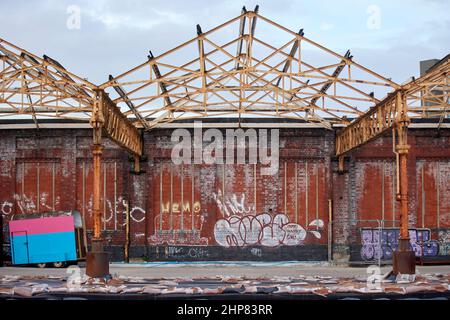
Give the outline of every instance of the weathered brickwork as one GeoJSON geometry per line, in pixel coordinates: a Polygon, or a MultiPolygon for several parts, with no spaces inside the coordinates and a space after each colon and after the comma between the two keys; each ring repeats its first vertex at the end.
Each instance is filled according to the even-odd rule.
{"type": "MultiPolygon", "coordinates": [[[[326,260],[331,242],[334,260],[358,259],[363,241],[361,234],[362,228],[398,228],[399,208],[396,199],[396,168],[391,136],[386,135],[358,149],[346,160],[344,173],[337,172],[337,160],[333,157],[335,132],[319,129],[280,129],[280,157],[278,173],[272,176],[260,175],[261,164],[206,164],[176,165],[171,162],[172,143],[170,139],[172,130],[147,131],[144,136],[144,157],[141,163],[142,172],[138,175],[132,173],[133,163],[126,152],[107,139],[104,139],[101,197],[103,232],[113,260],[122,260],[125,237],[125,225],[124,200],[129,200],[131,212],[131,256],[159,260],[326,260]],[[332,230],[329,229],[329,203],[332,208],[332,230]]],[[[4,237],[7,243],[6,224],[13,215],[59,210],[79,210],[84,218],[89,239],[92,225],[92,163],[91,148],[92,132],[87,129],[42,129],[38,130],[0,130],[0,210],[3,220],[4,237]]],[[[410,228],[431,228],[431,239],[446,237],[450,222],[450,130],[416,129],[410,131],[409,142],[411,146],[408,165],[410,200],[410,228]]],[[[440,247],[445,248],[446,239],[440,247]]]]}

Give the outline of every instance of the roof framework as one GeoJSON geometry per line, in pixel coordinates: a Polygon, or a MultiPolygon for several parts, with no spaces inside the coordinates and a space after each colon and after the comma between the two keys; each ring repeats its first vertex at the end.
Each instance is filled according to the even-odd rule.
{"type": "Polygon", "coordinates": [[[391,93],[382,101],[368,111],[363,115],[357,118],[336,136],[336,154],[340,156],[365,143],[377,137],[392,128],[401,126],[405,118],[435,118],[439,119],[438,127],[439,129],[444,119],[449,117],[450,113],[450,55],[443,59],[423,76],[418,79],[413,79],[398,89],[391,93]]]}
{"type": "MultiPolygon", "coordinates": [[[[38,120],[48,118],[72,119],[92,122],[93,116],[100,111],[104,118],[121,120],[111,121],[107,131],[121,137],[122,144],[128,134],[112,130],[116,122],[122,123],[137,141],[137,130],[131,130],[129,124],[149,130],[163,124],[177,121],[210,118],[229,118],[238,123],[245,117],[283,118],[309,122],[328,129],[333,124],[345,124],[356,123],[382,105],[399,90],[406,92],[407,110],[410,117],[448,117],[448,59],[435,68],[433,72],[402,86],[355,62],[349,50],[343,54],[337,53],[307,38],[301,28],[298,32],[290,30],[259,14],[258,6],[252,11],[247,11],[244,6],[240,15],[206,32],[198,24],[196,37],[164,53],[155,56],[150,52],[146,61],[120,75],[109,77],[108,81],[98,86],[68,71],[57,61],[47,56],[39,57],[0,38],[0,119],[32,118],[38,127],[38,120]],[[94,105],[100,96],[104,102],[100,109],[94,105]],[[115,113],[113,118],[106,116],[115,113]]],[[[95,119],[100,124],[106,119],[95,119]]]]}
{"type": "Polygon", "coordinates": [[[89,121],[92,127],[98,131],[104,131],[114,141],[136,155],[142,155],[142,144],[141,137],[136,127],[121,113],[119,108],[111,101],[105,92],[86,80],[68,71],[57,61],[45,55],[41,58],[14,45],[0,38],[0,119],[12,118],[17,119],[32,117],[38,129],[40,119],[54,118],[89,121]]]}
{"type": "Polygon", "coordinates": [[[349,123],[349,118],[356,118],[375,105],[389,92],[398,89],[399,85],[353,61],[350,51],[341,55],[305,37],[303,30],[294,32],[260,15],[257,6],[253,12],[244,8],[241,15],[205,32],[197,24],[197,36],[173,49],[157,56],[150,53],[147,61],[116,77],[112,77],[99,87],[106,90],[126,115],[136,117],[144,128],[151,129],[163,123],[189,119],[201,119],[207,117],[224,117],[235,118],[237,123],[245,116],[297,119],[329,127],[334,123],[349,123]],[[119,87],[124,94],[113,92],[119,87]]]}
{"type": "Polygon", "coordinates": [[[406,96],[406,102],[410,116],[412,117],[431,118],[439,118],[441,122],[450,115],[450,55],[448,55],[433,67],[424,75],[417,79],[413,79],[408,83],[402,86],[406,96]]]}
{"type": "Polygon", "coordinates": [[[80,77],[68,71],[57,61],[45,55],[41,58],[14,45],[0,38],[0,120],[11,117],[15,119],[32,117],[38,126],[38,119],[47,118],[59,118],[89,120],[94,102],[94,93],[95,85],[80,77]]]}

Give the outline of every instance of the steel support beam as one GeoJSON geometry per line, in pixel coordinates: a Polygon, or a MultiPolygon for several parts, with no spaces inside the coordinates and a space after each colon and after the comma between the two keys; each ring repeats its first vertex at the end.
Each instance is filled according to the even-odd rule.
{"type": "MultiPolygon", "coordinates": [[[[349,49],[344,56],[345,59],[342,60],[341,63],[335,70],[331,76],[333,79],[337,79],[340,74],[345,67],[346,65],[346,61],[347,59],[351,60],[352,58],[350,51],[349,49]]],[[[332,84],[334,80],[330,80],[325,83],[320,90],[319,90],[321,94],[325,94],[329,88],[332,84]]],[[[311,103],[313,105],[315,105],[319,98],[319,96],[312,98],[311,103]]]]}
{"type": "Polygon", "coordinates": [[[115,81],[114,82],[114,77],[111,75],[109,75],[109,80],[112,81],[113,85],[113,89],[118,93],[121,98],[133,113],[135,115],[136,119],[140,121],[140,122],[144,127],[145,129],[149,129],[147,122],[145,120],[142,116],[136,109],[134,104],[129,98],[127,94],[123,88],[115,81]]]}
{"type": "Polygon", "coordinates": [[[207,73],[206,67],[205,56],[203,34],[201,27],[198,23],[196,27],[197,29],[198,41],[199,61],[200,67],[200,71],[202,78],[202,85],[201,90],[203,97],[203,106],[206,110],[207,96],[207,92],[206,71],[207,73]]]}
{"type": "MultiPolygon", "coordinates": [[[[57,67],[56,71],[59,75],[70,83],[75,83],[74,79],[68,74],[62,70],[66,70],[66,68],[61,64],[57,61],[46,55],[43,55],[44,60],[50,64],[57,67]]],[[[78,92],[82,95],[89,96],[89,94],[82,88],[77,88],[75,87],[78,92]]]]}
{"type": "MultiPolygon", "coordinates": [[[[298,38],[294,43],[287,58],[282,70],[282,74],[284,75],[284,74],[288,73],[289,69],[292,64],[292,57],[293,59],[299,47],[300,40],[298,38]]],[[[283,76],[279,76],[276,83],[276,85],[278,88],[279,86],[283,76]]],[[[299,33],[298,34],[302,37],[304,34],[303,29],[300,29],[299,33]]],[[[293,94],[290,100],[295,96],[293,94]]]]}
{"type": "MultiPolygon", "coordinates": [[[[166,95],[168,91],[167,88],[166,84],[162,81],[160,81],[159,84],[162,94],[165,95],[166,106],[171,106],[172,104],[170,97],[166,95]]],[[[162,76],[158,66],[156,63],[153,63],[152,66],[153,71],[157,79],[160,79],[162,76]]],[[[150,50],[148,58],[149,60],[153,60],[155,58],[150,50]]]]}
{"type": "Polygon", "coordinates": [[[395,123],[399,112],[396,97],[399,91],[395,91],[389,95],[382,101],[363,115],[350,124],[339,133],[336,138],[336,156],[340,157],[346,153],[360,146],[377,137],[392,127],[395,123]]]}
{"type": "MultiPolygon", "coordinates": [[[[109,137],[119,145],[123,147],[136,156],[142,156],[142,139],[138,129],[131,123],[104,91],[100,89],[101,90],[97,90],[101,103],[101,109],[99,112],[101,115],[102,126],[109,137]]],[[[98,111],[93,110],[93,116],[96,116],[98,111]]]]}
{"type": "MultiPolygon", "coordinates": [[[[244,5],[241,14],[242,16],[240,20],[239,31],[239,38],[237,46],[237,50],[236,57],[240,62],[240,60],[242,53],[243,43],[244,39],[243,38],[245,30],[245,24],[247,16],[245,15],[247,12],[247,11],[244,5]]],[[[237,71],[240,67],[240,63],[236,61],[235,64],[235,68],[237,71]]]]}

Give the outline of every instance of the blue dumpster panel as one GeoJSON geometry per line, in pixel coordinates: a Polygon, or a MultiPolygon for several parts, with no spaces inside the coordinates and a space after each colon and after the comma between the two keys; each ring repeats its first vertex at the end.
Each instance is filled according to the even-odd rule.
{"type": "Polygon", "coordinates": [[[13,264],[27,264],[29,263],[28,258],[28,247],[27,236],[26,232],[22,232],[18,231],[20,232],[14,232],[13,235],[11,243],[12,251],[12,260],[13,264]]]}
{"type": "Polygon", "coordinates": [[[76,253],[75,232],[58,232],[56,233],[37,234],[13,236],[13,241],[14,245],[13,252],[13,263],[16,264],[57,262],[60,261],[73,261],[77,259],[76,253]],[[24,249],[24,246],[17,245],[17,250],[15,244],[27,243],[28,241],[28,247],[24,249]],[[23,259],[26,254],[26,249],[28,249],[28,262],[23,259]]]}

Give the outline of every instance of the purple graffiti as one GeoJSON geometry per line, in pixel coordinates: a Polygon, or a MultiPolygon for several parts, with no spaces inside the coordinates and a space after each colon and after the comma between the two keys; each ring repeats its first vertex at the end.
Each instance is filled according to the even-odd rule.
{"type": "MultiPolygon", "coordinates": [[[[392,259],[393,253],[398,247],[398,240],[400,232],[398,228],[381,229],[377,228],[366,228],[361,230],[361,240],[362,244],[361,251],[361,258],[368,261],[381,259],[384,260],[388,260],[392,259]]],[[[435,256],[439,255],[439,242],[435,240],[431,240],[431,231],[428,229],[409,229],[410,245],[412,249],[417,257],[424,256],[435,256]]]]}

